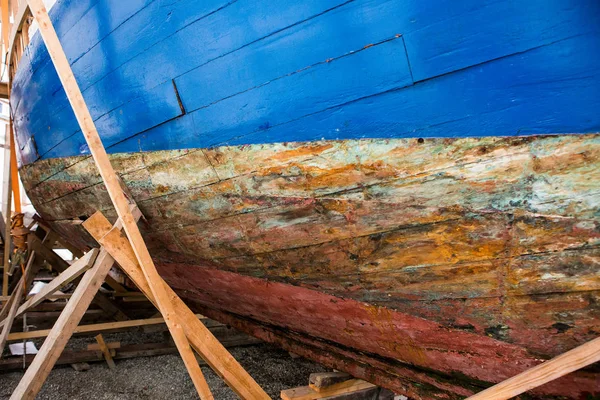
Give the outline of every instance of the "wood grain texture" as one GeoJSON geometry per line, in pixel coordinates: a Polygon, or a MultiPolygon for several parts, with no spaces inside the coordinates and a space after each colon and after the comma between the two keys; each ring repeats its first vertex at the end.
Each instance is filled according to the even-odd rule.
{"type": "MultiPolygon", "coordinates": [[[[53,9],[53,20],[71,66],[105,142],[111,152],[149,151],[279,142],[372,137],[454,137],[599,131],[600,123],[595,112],[600,102],[598,64],[600,6],[593,0],[577,2],[533,0],[524,5],[517,0],[493,1],[466,0],[461,2],[435,1],[431,7],[415,0],[271,1],[184,0],[170,3],[149,1],[85,0],[74,6],[73,1],[60,1],[53,9]]],[[[41,40],[35,36],[22,57],[14,82],[15,126],[23,165],[40,158],[75,156],[90,153],[41,40]]]]}
{"type": "Polygon", "coordinates": [[[513,397],[570,373],[600,360],[600,338],[597,338],[551,360],[530,369],[520,374],[468,398],[470,400],[505,400],[513,397]]]}
{"type": "MultiPolygon", "coordinates": [[[[183,281],[206,267],[311,290],[426,319],[441,326],[517,346],[535,357],[550,358],[595,338],[598,331],[600,287],[597,265],[599,259],[598,210],[600,143],[598,135],[563,135],[510,138],[326,141],[119,154],[110,158],[149,222],[142,229],[154,259],[163,266],[177,262],[190,268],[162,267],[161,274],[190,301],[207,283],[183,281]]],[[[22,169],[33,202],[57,232],[73,238],[84,248],[94,243],[75,221],[100,208],[111,219],[117,217],[87,157],[42,161],[22,169]]],[[[249,316],[263,323],[288,329],[289,313],[273,315],[256,311],[270,308],[244,290],[239,301],[254,305],[249,309],[238,309],[226,302],[223,311],[249,316]]],[[[400,346],[386,355],[393,359],[416,360],[400,346]]],[[[292,328],[323,339],[321,328],[304,326],[292,328]]],[[[344,328],[340,326],[326,338],[340,343],[344,328]]],[[[386,346],[365,350],[382,355],[386,346]]],[[[491,382],[495,377],[476,375],[478,380],[491,382]]],[[[426,366],[439,371],[446,368],[438,364],[426,366]]]]}

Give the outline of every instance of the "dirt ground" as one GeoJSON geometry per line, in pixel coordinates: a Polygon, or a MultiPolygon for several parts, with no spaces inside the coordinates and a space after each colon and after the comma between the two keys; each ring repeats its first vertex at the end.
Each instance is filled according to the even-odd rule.
{"type": "MultiPolygon", "coordinates": [[[[70,399],[88,400],[93,399],[105,400],[126,399],[170,399],[174,400],[198,399],[184,366],[178,354],[162,356],[116,360],[116,370],[109,370],[105,363],[90,363],[91,369],[84,372],[77,372],[69,366],[56,367],[51,373],[37,399],[57,400],[70,399]]],[[[260,344],[251,346],[233,348],[229,349],[232,354],[273,399],[278,399],[281,390],[308,384],[309,373],[327,371],[324,367],[301,358],[294,359],[286,352],[267,344],[260,344]]],[[[201,368],[216,400],[239,399],[208,366],[201,368]]],[[[22,376],[22,371],[12,373],[0,373],[0,399],[8,399],[22,376]]]]}

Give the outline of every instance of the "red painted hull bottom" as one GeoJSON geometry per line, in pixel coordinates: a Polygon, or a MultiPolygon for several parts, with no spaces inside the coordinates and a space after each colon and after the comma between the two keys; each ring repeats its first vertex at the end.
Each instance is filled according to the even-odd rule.
{"type": "MultiPolygon", "coordinates": [[[[141,226],[146,244],[168,282],[198,311],[315,360],[417,398],[462,398],[599,336],[600,321],[600,134],[503,138],[358,140],[271,144],[116,154],[110,160],[146,219],[141,226]]],[[[28,194],[40,215],[73,244],[83,249],[96,245],[79,223],[98,210],[114,220],[114,209],[92,159],[85,156],[37,161],[19,170],[28,194]]],[[[598,367],[574,374],[540,388],[534,395],[582,398],[600,391],[598,367]]]]}
{"type": "MultiPolygon", "coordinates": [[[[333,368],[338,369],[416,399],[441,398],[446,399],[463,398],[544,361],[519,346],[461,330],[454,330],[424,319],[348,299],[343,299],[305,288],[240,275],[215,269],[184,264],[158,263],[160,273],[190,306],[196,311],[285,349],[333,368]]],[[[540,387],[529,394],[535,398],[552,398],[562,395],[569,398],[588,399],[600,395],[600,377],[593,367],[569,375],[540,387]]]]}

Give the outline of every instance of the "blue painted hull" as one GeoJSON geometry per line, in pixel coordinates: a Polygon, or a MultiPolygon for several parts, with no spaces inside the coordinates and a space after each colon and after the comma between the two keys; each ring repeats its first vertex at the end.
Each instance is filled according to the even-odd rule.
{"type": "MultiPolygon", "coordinates": [[[[168,2],[159,0],[59,0],[50,13],[108,152],[131,152],[328,139],[499,136],[600,131],[600,107],[600,3],[594,0],[479,1],[354,0],[270,1],[217,0],[168,2]]],[[[36,34],[21,60],[13,85],[13,110],[21,166],[43,159],[87,154],[88,149],[42,41],[36,34]]]]}

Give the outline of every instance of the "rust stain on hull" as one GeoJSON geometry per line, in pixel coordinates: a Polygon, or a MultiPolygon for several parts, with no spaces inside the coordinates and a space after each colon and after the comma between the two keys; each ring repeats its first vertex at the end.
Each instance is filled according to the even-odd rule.
{"type": "MultiPolygon", "coordinates": [[[[527,357],[549,358],[596,337],[600,331],[600,135],[564,135],[520,138],[365,140],[275,144],[113,155],[111,160],[149,221],[143,232],[156,260],[170,266],[186,279],[188,274],[203,274],[196,266],[205,266],[240,277],[261,278],[246,284],[280,284],[369,306],[361,310],[346,310],[345,319],[326,335],[322,327],[336,317],[331,309],[325,318],[322,305],[300,311],[301,298],[279,298],[280,314],[270,315],[256,312],[260,300],[250,297],[251,287],[238,287],[244,296],[238,300],[255,306],[242,310],[229,303],[218,312],[233,313],[279,329],[289,329],[356,349],[360,343],[342,341],[360,332],[378,344],[363,351],[444,374],[460,373],[472,380],[490,382],[496,379],[464,360],[469,349],[444,349],[444,361],[434,362],[432,354],[459,332],[493,342],[461,341],[484,353],[490,345],[503,344],[527,357]],[[398,313],[441,326],[427,343],[415,326],[389,331],[398,313]],[[315,317],[321,324],[303,324],[305,330],[284,324],[291,312],[299,322],[315,317]],[[357,321],[372,323],[373,330],[365,333],[357,321]]],[[[66,159],[42,160],[20,170],[27,191],[38,211],[59,231],[83,248],[94,242],[73,220],[100,210],[115,217],[107,194],[91,158],[77,157],[66,159]]],[[[515,354],[492,354],[485,370],[502,370],[495,377],[508,376],[518,368],[508,362],[515,354]]],[[[204,287],[199,279],[194,286],[176,280],[170,269],[163,270],[176,287],[193,291],[204,287]]],[[[196,292],[188,298],[210,306],[209,299],[196,292]]],[[[580,387],[574,378],[563,387],[580,387]]]]}

